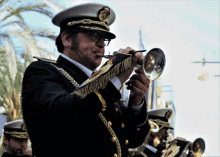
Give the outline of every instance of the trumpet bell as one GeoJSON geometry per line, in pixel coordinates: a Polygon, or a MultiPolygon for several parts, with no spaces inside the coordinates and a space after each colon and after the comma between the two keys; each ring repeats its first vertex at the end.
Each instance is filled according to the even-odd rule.
{"type": "Polygon", "coordinates": [[[150,50],[144,58],[142,65],[144,72],[144,74],[148,79],[153,80],[157,79],[162,73],[164,69],[165,64],[166,60],[165,62],[165,57],[164,53],[161,49],[157,48],[154,48],[150,50]]]}
{"type": "Polygon", "coordinates": [[[193,153],[194,157],[199,157],[204,153],[205,147],[205,143],[203,139],[202,138],[198,138],[192,143],[191,147],[192,155],[193,153]]]}

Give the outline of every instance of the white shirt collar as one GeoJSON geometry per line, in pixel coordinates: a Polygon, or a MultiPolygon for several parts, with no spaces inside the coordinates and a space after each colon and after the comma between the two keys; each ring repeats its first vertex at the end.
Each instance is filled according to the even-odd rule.
{"type": "Polygon", "coordinates": [[[91,76],[93,71],[89,69],[83,65],[75,61],[67,56],[63,54],[60,54],[60,56],[61,56],[69,61],[75,65],[79,68],[89,77],[91,76]]]}
{"type": "Polygon", "coordinates": [[[152,151],[152,152],[156,153],[157,151],[157,149],[151,146],[146,144],[146,147],[152,151]]]}

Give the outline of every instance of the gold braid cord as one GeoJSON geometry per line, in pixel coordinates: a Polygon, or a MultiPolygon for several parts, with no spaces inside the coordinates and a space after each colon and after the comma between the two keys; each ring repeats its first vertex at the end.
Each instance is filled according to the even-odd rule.
{"type": "Polygon", "coordinates": [[[95,20],[87,19],[82,19],[84,20],[73,21],[68,23],[67,25],[70,26],[78,24],[95,24],[103,26],[109,31],[111,29],[104,23],[106,22],[93,21],[95,20]]]}
{"type": "Polygon", "coordinates": [[[12,137],[21,138],[28,138],[28,136],[27,132],[21,132],[11,131],[13,132],[8,131],[4,131],[5,134],[8,134],[12,136],[12,137]]]}
{"type": "Polygon", "coordinates": [[[71,83],[73,86],[78,87],[79,87],[79,85],[67,72],[61,68],[59,68],[53,64],[50,65],[52,65],[58,69],[71,83]]]}
{"type": "Polygon", "coordinates": [[[98,114],[98,115],[106,127],[110,133],[112,137],[112,138],[116,138],[115,144],[116,144],[117,151],[118,157],[119,157],[123,156],[121,154],[121,148],[120,143],[115,133],[111,127],[108,123],[107,121],[101,112],[98,114]]]}
{"type": "MultiPolygon", "coordinates": [[[[113,137],[117,138],[116,139],[116,141],[115,142],[118,154],[118,157],[121,157],[121,149],[119,141],[116,135],[110,125],[109,126],[107,121],[101,112],[97,115],[100,117],[100,118],[102,122],[103,122],[107,129],[110,133],[112,136],[113,137]]],[[[79,85],[66,71],[61,68],[59,68],[52,64],[52,65],[58,69],[71,83],[73,86],[78,87],[79,87],[79,85]]],[[[101,102],[102,103],[101,99],[99,98],[101,102]]],[[[97,90],[96,93],[97,95],[97,90]]],[[[103,97],[102,99],[104,100],[103,97]]]]}

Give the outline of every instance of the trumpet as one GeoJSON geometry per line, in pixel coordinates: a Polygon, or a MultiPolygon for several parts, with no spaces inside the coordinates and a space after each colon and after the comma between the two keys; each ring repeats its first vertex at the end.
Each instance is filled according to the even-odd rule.
{"type": "Polygon", "coordinates": [[[180,157],[185,157],[189,156],[198,157],[202,157],[200,156],[204,153],[205,147],[205,142],[202,138],[198,138],[192,142],[184,140],[179,139],[175,139],[172,141],[167,142],[170,144],[175,141],[180,144],[177,144],[183,148],[183,149],[181,153],[180,157]],[[189,151],[187,154],[188,149],[189,151]]]}
{"type": "MultiPolygon", "coordinates": [[[[146,56],[143,56],[140,60],[140,64],[135,65],[138,67],[142,67],[142,68],[144,72],[145,77],[146,77],[150,80],[154,80],[158,78],[162,73],[164,69],[166,60],[164,52],[159,48],[154,48],[149,51],[148,51],[146,56]]],[[[114,55],[103,55],[105,56],[100,55],[97,57],[103,57],[109,59],[113,57],[116,52],[117,54],[116,50],[113,54],[114,55]]],[[[139,50],[135,52],[144,52],[147,50],[139,50]]],[[[131,51],[128,53],[133,55],[136,53],[132,51],[131,51]]]]}

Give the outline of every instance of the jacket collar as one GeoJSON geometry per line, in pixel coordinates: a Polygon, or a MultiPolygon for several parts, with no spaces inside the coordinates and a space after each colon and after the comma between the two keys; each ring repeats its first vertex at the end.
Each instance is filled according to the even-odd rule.
{"type": "Polygon", "coordinates": [[[62,68],[77,81],[77,83],[81,84],[82,83],[87,79],[88,79],[88,76],[79,68],[68,60],[61,56],[59,56],[57,60],[57,65],[61,68],[62,68]]]}

